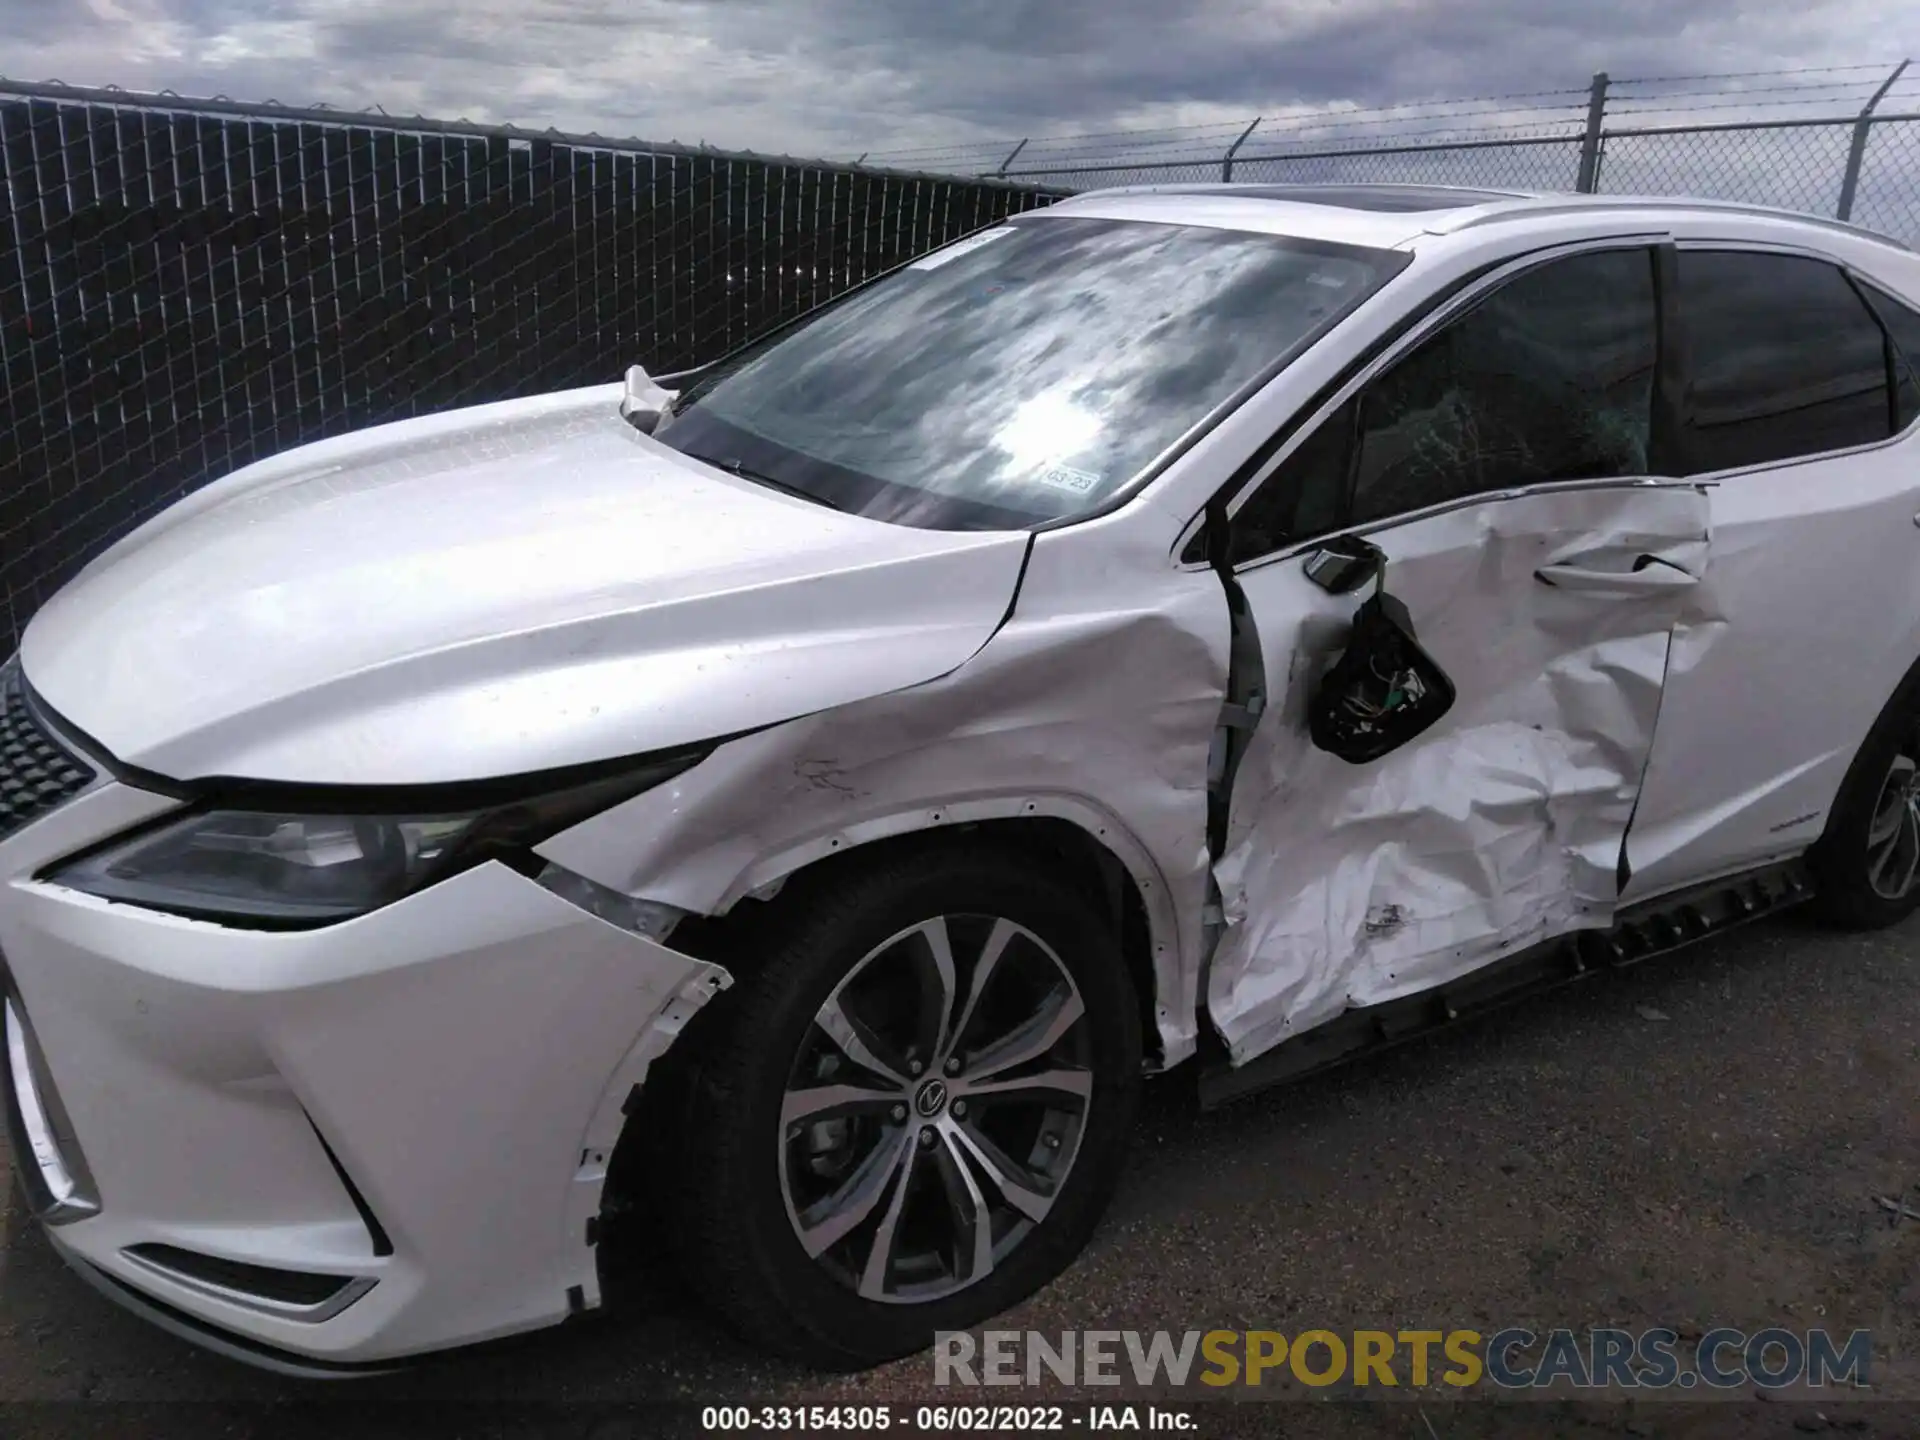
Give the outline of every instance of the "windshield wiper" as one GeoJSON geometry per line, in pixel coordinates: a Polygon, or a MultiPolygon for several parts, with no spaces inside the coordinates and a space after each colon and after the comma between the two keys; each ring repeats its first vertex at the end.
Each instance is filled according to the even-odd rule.
{"type": "Polygon", "coordinates": [[[706,463],[741,478],[794,497],[802,499],[844,514],[844,507],[812,491],[785,482],[750,468],[737,458],[722,459],[705,459],[706,463]]]}

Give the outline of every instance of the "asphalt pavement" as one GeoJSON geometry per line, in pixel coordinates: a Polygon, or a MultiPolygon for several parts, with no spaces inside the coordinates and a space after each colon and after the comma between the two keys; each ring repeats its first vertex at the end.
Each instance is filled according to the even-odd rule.
{"type": "MultiPolygon", "coordinates": [[[[1429,1440],[1488,1435],[1920,1435],[1920,1219],[1920,1123],[1920,923],[1870,937],[1830,935],[1791,915],[1515,1007],[1330,1074],[1202,1115],[1177,1078],[1153,1086],[1122,1190],[1090,1250],[1063,1277],[995,1325],[1036,1330],[1330,1329],[1673,1328],[1688,1342],[1717,1326],[1873,1332],[1872,1390],[1768,1400],[1753,1391],[1584,1403],[1404,1390],[1380,1401],[1343,1388],[1229,1402],[1165,1401],[1195,1416],[1193,1434],[1397,1435],[1429,1440]]],[[[667,1287],[627,1312],[432,1363],[395,1377],[325,1384],[282,1379],[203,1353],[120,1312],[70,1275],[34,1228],[10,1211],[0,1261],[0,1437],[147,1434],[409,1433],[442,1423],[469,1435],[645,1436],[668,1429],[655,1401],[900,1405],[975,1399],[935,1387],[924,1355],[856,1376],[822,1377],[752,1355],[709,1323],[691,1299],[667,1287]]],[[[1089,1392],[1023,1390],[995,1401],[1061,1400],[1070,1422],[1092,1420],[1089,1392]]],[[[1149,1398],[1123,1386],[1100,1403],[1149,1398]]]]}

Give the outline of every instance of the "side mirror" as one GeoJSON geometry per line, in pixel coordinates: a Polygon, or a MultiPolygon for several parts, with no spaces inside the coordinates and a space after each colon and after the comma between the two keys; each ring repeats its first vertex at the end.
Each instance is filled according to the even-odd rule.
{"type": "Polygon", "coordinates": [[[1357,536],[1345,535],[1329,538],[1307,556],[1304,567],[1307,577],[1329,593],[1339,594],[1349,593],[1378,578],[1386,565],[1386,557],[1378,547],[1357,536]]]}
{"type": "Polygon", "coordinates": [[[1375,761],[1425,732],[1449,711],[1457,695],[1451,679],[1417,643],[1411,618],[1404,604],[1382,590],[1365,601],[1356,613],[1345,651],[1320,682],[1309,707],[1309,735],[1315,746],[1355,765],[1375,761]]]}

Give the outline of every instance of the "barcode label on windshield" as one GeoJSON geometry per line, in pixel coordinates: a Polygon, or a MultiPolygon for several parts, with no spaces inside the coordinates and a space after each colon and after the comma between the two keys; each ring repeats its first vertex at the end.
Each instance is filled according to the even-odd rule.
{"type": "Polygon", "coordinates": [[[912,262],[909,268],[919,270],[935,269],[967,254],[998,238],[1015,233],[1014,227],[1001,227],[982,232],[912,262]]]}

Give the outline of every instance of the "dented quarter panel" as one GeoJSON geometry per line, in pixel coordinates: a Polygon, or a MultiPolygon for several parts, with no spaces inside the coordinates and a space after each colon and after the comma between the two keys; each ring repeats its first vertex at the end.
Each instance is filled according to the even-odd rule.
{"type": "Polygon", "coordinates": [[[1217,576],[1174,568],[1167,554],[1172,525],[1139,523],[1138,514],[1038,535],[1013,615],[980,654],[944,678],[786,723],[724,745],[708,762],[543,844],[542,855],[617,891],[714,914],[812,861],[888,836],[981,820],[1047,816],[1070,820],[1111,851],[1132,874],[1148,913],[1163,1063],[1173,1064],[1194,1050],[1203,906],[1207,892],[1206,767],[1226,681],[1229,615],[1217,576]]]}
{"type": "Polygon", "coordinates": [[[1617,895],[1616,866],[1657,720],[1671,628],[1691,582],[1707,572],[1709,500],[1692,487],[1614,486],[1520,494],[1374,528],[1369,536],[1388,553],[1387,588],[1410,607],[1422,643],[1458,686],[1455,708],[1424,736],[1368,766],[1353,766],[1313,747],[1305,734],[1305,704],[1362,596],[1330,597],[1305,578],[1298,557],[1249,568],[1238,577],[1259,626],[1271,702],[1235,780],[1227,845],[1217,868],[1228,926],[1210,966],[1208,1007],[1237,1064],[1342,1012],[1424,990],[1558,932],[1608,924],[1617,895]],[[1682,583],[1646,594],[1604,594],[1551,587],[1534,576],[1547,563],[1626,571],[1638,554],[1661,556],[1682,583]]]}

